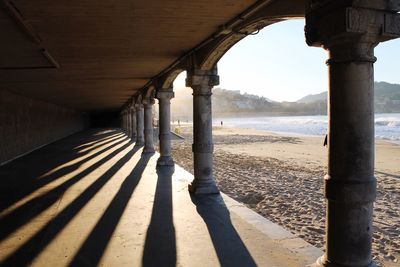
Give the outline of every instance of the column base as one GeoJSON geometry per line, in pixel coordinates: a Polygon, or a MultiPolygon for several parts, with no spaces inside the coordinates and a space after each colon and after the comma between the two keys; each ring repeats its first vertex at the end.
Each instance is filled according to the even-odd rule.
{"type": "Polygon", "coordinates": [[[155,149],[151,147],[144,147],[143,150],[142,154],[143,153],[155,153],[155,149]]]}
{"type": "Polygon", "coordinates": [[[144,142],[140,142],[136,141],[135,144],[136,147],[140,147],[144,146],[144,142]]]}
{"type": "Polygon", "coordinates": [[[170,156],[160,156],[157,161],[157,166],[172,166],[174,165],[174,161],[172,157],[170,156]]]}
{"type": "Polygon", "coordinates": [[[198,184],[193,181],[192,183],[188,185],[188,189],[190,193],[195,194],[219,194],[220,192],[218,188],[215,183],[204,184],[198,184]]]}
{"type": "MultiPolygon", "coordinates": [[[[317,259],[316,263],[306,266],[309,267],[353,267],[353,265],[340,265],[329,262],[326,260],[326,256],[324,255],[317,259]]],[[[356,266],[359,267],[377,267],[377,266],[372,260],[371,263],[367,265],[363,266],[356,266]]]]}

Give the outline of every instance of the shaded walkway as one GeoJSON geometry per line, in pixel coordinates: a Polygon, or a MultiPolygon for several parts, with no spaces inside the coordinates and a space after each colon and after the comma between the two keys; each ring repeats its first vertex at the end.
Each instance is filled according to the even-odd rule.
{"type": "Polygon", "coordinates": [[[187,179],[192,179],[191,175],[179,167],[172,168],[168,167],[156,168],[157,155],[145,155],[117,129],[87,131],[74,135],[50,145],[0,168],[0,265],[5,266],[94,266],[219,266],[301,266],[314,262],[320,251],[269,222],[226,196],[191,197],[187,190],[187,179]]]}

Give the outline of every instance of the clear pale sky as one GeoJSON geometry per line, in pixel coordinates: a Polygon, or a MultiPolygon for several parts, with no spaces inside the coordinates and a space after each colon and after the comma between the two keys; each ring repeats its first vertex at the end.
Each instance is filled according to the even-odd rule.
{"type": "MultiPolygon", "coordinates": [[[[251,94],[263,96],[276,101],[295,101],[306,95],[319,93],[327,90],[328,82],[327,67],[325,63],[328,57],[327,52],[321,48],[309,47],[305,44],[304,31],[304,20],[291,20],[266,27],[256,35],[246,37],[229,50],[218,63],[218,73],[220,77],[220,83],[219,87],[231,90],[239,90],[251,94]]],[[[395,40],[382,43],[375,49],[375,55],[379,60],[374,64],[375,72],[375,81],[383,81],[400,84],[400,40],[395,40]]],[[[181,74],[176,81],[173,87],[183,87],[185,75],[181,74]]]]}

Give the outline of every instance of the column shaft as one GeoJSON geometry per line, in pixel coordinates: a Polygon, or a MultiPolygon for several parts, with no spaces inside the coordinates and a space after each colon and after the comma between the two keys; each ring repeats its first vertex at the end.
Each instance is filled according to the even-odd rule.
{"type": "Polygon", "coordinates": [[[329,100],[328,113],[329,117],[328,148],[328,173],[325,177],[325,195],[327,199],[327,213],[326,254],[317,261],[317,266],[334,267],[359,267],[376,266],[371,258],[373,205],[376,195],[376,181],[374,174],[374,85],[373,63],[376,61],[373,52],[375,46],[380,42],[400,36],[400,28],[392,26],[400,20],[397,10],[386,10],[400,7],[392,5],[385,1],[380,2],[372,1],[313,1],[308,7],[306,17],[306,38],[309,45],[324,47],[331,54],[328,61],[329,71],[329,100]]]}
{"type": "Polygon", "coordinates": [[[122,126],[124,133],[126,133],[126,113],[124,110],[123,117],[123,128],[122,126]]]}
{"type": "Polygon", "coordinates": [[[373,63],[368,59],[374,57],[370,54],[361,61],[352,60],[342,62],[340,52],[352,49],[348,47],[341,47],[339,48],[331,48],[330,53],[329,68],[330,80],[329,97],[328,174],[325,178],[325,188],[327,200],[327,249],[324,261],[341,266],[370,266],[371,261],[372,223],[373,203],[376,193],[376,181],[374,175],[374,109],[373,100],[374,96],[373,63]]]}
{"type": "Polygon", "coordinates": [[[137,128],[136,117],[136,113],[134,107],[132,107],[131,110],[131,136],[132,140],[135,140],[136,142],[137,134],[137,128]]]}
{"type": "Polygon", "coordinates": [[[141,104],[136,104],[136,115],[137,127],[136,144],[134,145],[139,146],[143,146],[144,144],[144,114],[143,105],[141,104]]]}
{"type": "Polygon", "coordinates": [[[171,91],[160,91],[156,94],[159,101],[159,130],[160,152],[160,157],[157,162],[157,165],[164,166],[171,166],[175,164],[172,157],[171,144],[171,132],[170,119],[171,115],[170,106],[170,99],[174,97],[174,93],[171,91]]]}
{"type": "Polygon", "coordinates": [[[124,127],[124,116],[122,112],[120,115],[120,127],[122,131],[124,127]]]}
{"type": "Polygon", "coordinates": [[[131,134],[131,111],[129,107],[128,106],[127,113],[127,135],[130,139],[132,137],[131,134]]]}
{"type": "Polygon", "coordinates": [[[211,91],[213,86],[218,83],[218,76],[213,73],[215,72],[195,71],[192,73],[188,73],[188,77],[186,81],[187,85],[191,86],[193,90],[193,143],[192,147],[194,159],[194,179],[191,185],[189,185],[189,191],[196,194],[204,194],[219,193],[218,187],[216,185],[213,175],[213,153],[212,130],[212,114],[211,91]]]}
{"type": "Polygon", "coordinates": [[[154,147],[153,132],[153,119],[152,108],[154,103],[154,99],[146,99],[143,101],[144,107],[144,139],[145,145],[143,151],[145,153],[154,153],[155,151],[154,147]]]}

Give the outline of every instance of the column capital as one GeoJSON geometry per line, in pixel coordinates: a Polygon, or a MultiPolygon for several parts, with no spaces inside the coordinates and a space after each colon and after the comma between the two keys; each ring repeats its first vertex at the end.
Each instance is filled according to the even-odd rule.
{"type": "Polygon", "coordinates": [[[141,103],[137,103],[133,106],[137,109],[139,109],[143,108],[143,104],[141,103]]]}
{"type": "MultiPolygon", "coordinates": [[[[400,4],[394,4],[395,1],[386,0],[372,1],[348,1],[312,0],[306,12],[306,24],[305,31],[307,44],[311,46],[321,46],[329,50],[333,47],[340,46],[346,44],[363,44],[361,49],[367,49],[368,46],[373,47],[380,42],[400,37],[400,14],[396,14],[400,8],[400,4]]],[[[365,53],[362,50],[359,54],[365,53]]]]}
{"type": "Polygon", "coordinates": [[[212,88],[214,86],[219,84],[219,76],[217,75],[217,71],[215,67],[213,70],[205,70],[195,69],[191,71],[188,71],[187,77],[186,80],[186,86],[189,87],[193,88],[200,87],[208,87],[212,88]]]}
{"type": "Polygon", "coordinates": [[[144,97],[142,101],[143,105],[147,106],[150,105],[150,106],[156,103],[155,102],[155,101],[153,97],[144,97]]]}
{"type": "Polygon", "coordinates": [[[163,90],[159,90],[161,91],[157,91],[156,96],[156,98],[160,100],[161,99],[166,99],[170,100],[171,99],[175,97],[173,96],[175,96],[173,91],[167,90],[169,91],[163,90]]]}

